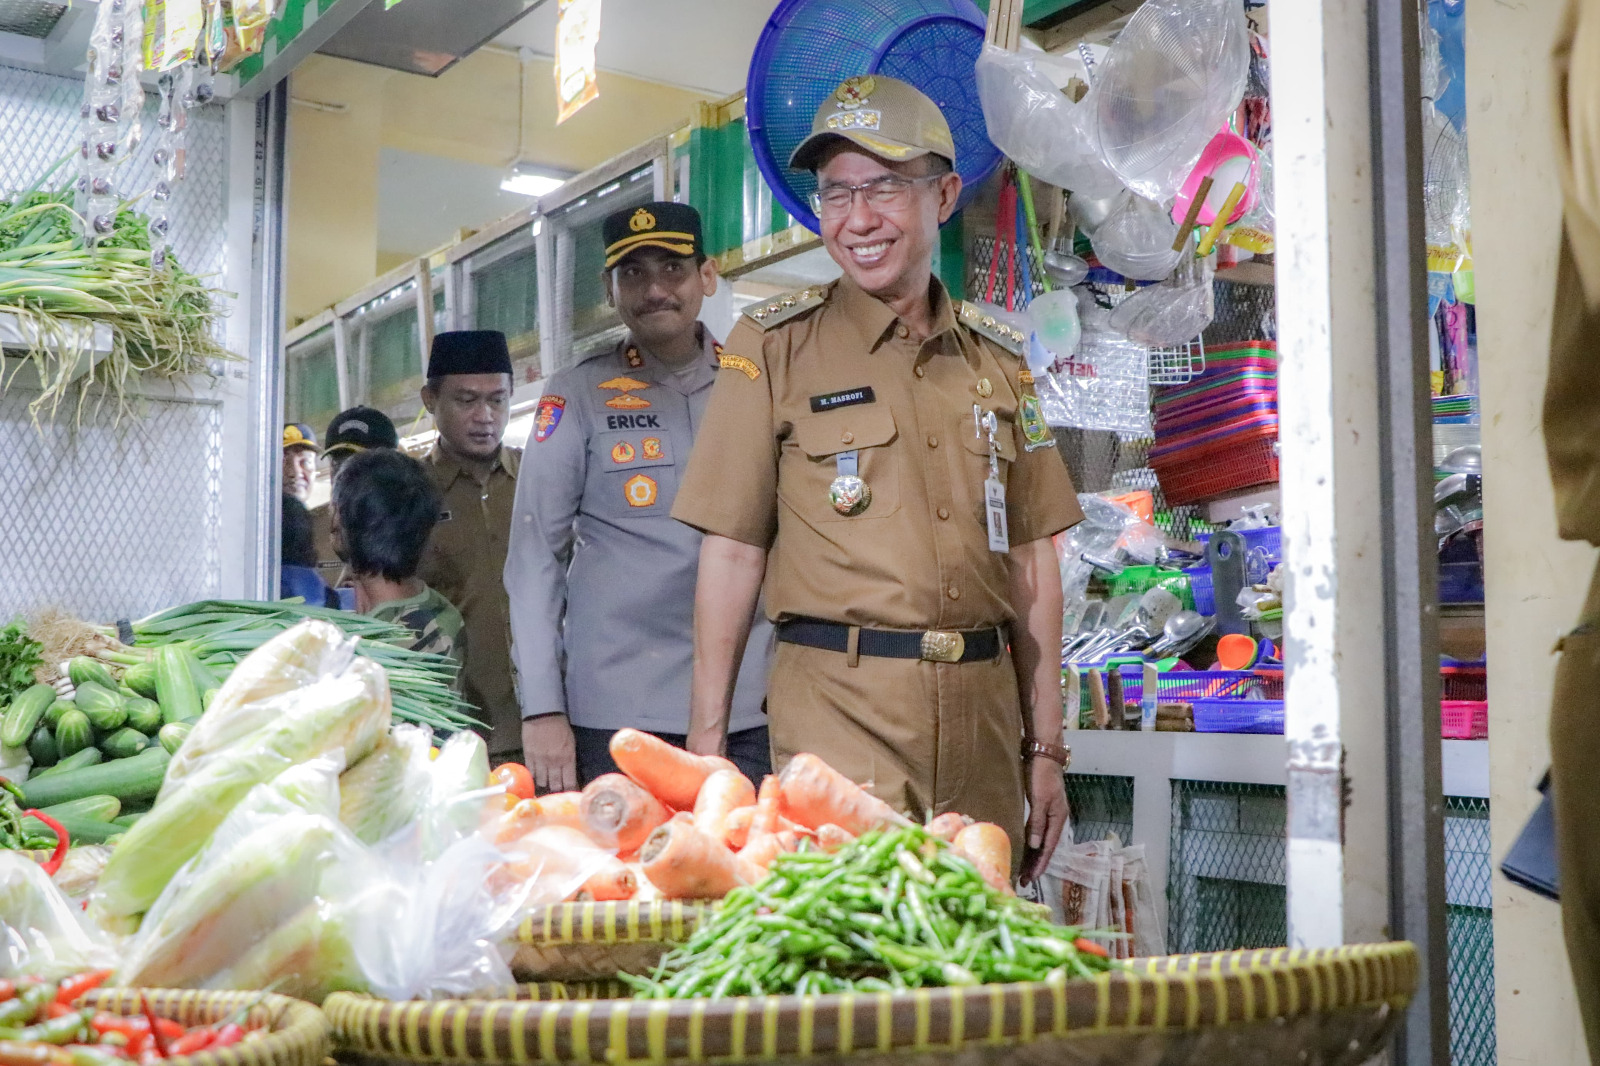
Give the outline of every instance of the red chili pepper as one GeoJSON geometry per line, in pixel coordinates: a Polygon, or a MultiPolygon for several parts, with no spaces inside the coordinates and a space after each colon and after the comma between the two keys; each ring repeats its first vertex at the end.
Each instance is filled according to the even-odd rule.
{"type": "Polygon", "coordinates": [[[237,1023],[228,1023],[223,1026],[218,1033],[217,1040],[214,1047],[226,1047],[241,1042],[247,1031],[237,1023]]]}
{"type": "Polygon", "coordinates": [[[91,1027],[98,1033],[103,1035],[109,1032],[120,1033],[130,1041],[148,1032],[148,1022],[141,1018],[132,1018],[98,1011],[91,1020],[91,1027]]]}
{"type": "Polygon", "coordinates": [[[102,970],[88,971],[65,979],[61,982],[56,995],[56,1002],[62,1004],[71,1004],[88,992],[98,987],[108,979],[112,972],[109,968],[102,970]]]}
{"type": "Polygon", "coordinates": [[[57,843],[50,859],[41,865],[47,875],[52,876],[59,870],[70,846],[70,834],[57,820],[36,809],[27,809],[24,814],[35,818],[46,825],[56,835],[57,843]]]}
{"type": "Polygon", "coordinates": [[[149,1024],[151,1041],[160,1058],[165,1059],[169,1057],[166,1039],[159,1026],[158,1019],[145,996],[140,992],[139,1001],[142,1012],[149,1024]]]}
{"type": "Polygon", "coordinates": [[[1080,937],[1073,941],[1073,946],[1081,952],[1103,958],[1109,958],[1109,953],[1105,947],[1094,941],[1080,937]]]}
{"type": "Polygon", "coordinates": [[[12,980],[4,979],[0,981],[0,1003],[7,1002],[14,998],[17,992],[16,983],[12,980]]]}
{"type": "Polygon", "coordinates": [[[186,1033],[171,1045],[170,1052],[175,1056],[183,1056],[193,1054],[209,1047],[217,1040],[217,1034],[208,1028],[196,1028],[186,1033]]]}
{"type": "Polygon", "coordinates": [[[46,1018],[52,1020],[75,1012],[72,1008],[66,1004],[59,1002],[51,1002],[46,1009],[46,1018]]]}

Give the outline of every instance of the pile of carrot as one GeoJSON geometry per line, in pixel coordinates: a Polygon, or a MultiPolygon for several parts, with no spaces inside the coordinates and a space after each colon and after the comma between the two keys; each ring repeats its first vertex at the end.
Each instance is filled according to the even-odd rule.
{"type": "MultiPolygon", "coordinates": [[[[908,826],[906,818],[812,754],[796,755],[779,775],[766,777],[758,788],[726,758],[693,754],[637,729],[622,729],[610,741],[610,754],[621,772],[599,777],[582,790],[517,801],[501,818],[495,838],[504,844],[538,831],[543,842],[560,844],[568,833],[572,842],[611,850],[615,856],[573,895],[575,900],[719,899],[738,886],[760,882],[777,856],[807,848],[831,853],[870,830],[908,826]]],[[[1010,890],[1010,841],[997,826],[949,814],[934,819],[928,829],[971,859],[989,882],[1005,892],[1010,890]]]]}

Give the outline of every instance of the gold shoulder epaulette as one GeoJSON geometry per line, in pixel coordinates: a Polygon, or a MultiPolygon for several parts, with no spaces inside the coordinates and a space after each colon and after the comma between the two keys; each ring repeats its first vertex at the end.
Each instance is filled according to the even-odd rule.
{"type": "Polygon", "coordinates": [[[983,311],[970,302],[960,301],[958,305],[957,316],[960,322],[968,328],[994,342],[1014,355],[1024,355],[1028,341],[1027,335],[983,311]]]}
{"type": "Polygon", "coordinates": [[[820,286],[815,286],[774,298],[762,304],[751,306],[744,311],[744,315],[763,331],[771,329],[816,307],[821,306],[825,299],[826,289],[820,286]]]}

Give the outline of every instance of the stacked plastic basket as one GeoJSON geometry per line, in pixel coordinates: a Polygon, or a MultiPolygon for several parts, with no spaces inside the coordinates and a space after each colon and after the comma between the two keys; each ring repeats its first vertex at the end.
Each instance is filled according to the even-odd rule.
{"type": "Polygon", "coordinates": [[[1277,384],[1277,355],[1272,341],[1254,341],[1207,350],[1207,370],[1187,385],[1161,390],[1155,401],[1154,443],[1149,451],[1149,464],[1157,473],[1168,505],[1191,504],[1279,480],[1277,384]]]}

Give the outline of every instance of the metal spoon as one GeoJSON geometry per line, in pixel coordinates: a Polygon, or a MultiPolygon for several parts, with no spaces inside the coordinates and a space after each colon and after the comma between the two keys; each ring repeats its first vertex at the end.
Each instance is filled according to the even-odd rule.
{"type": "Polygon", "coordinates": [[[1147,650],[1152,658],[1164,658],[1170,656],[1180,656],[1190,650],[1212,631],[1215,621],[1192,610],[1181,610],[1172,615],[1163,628],[1163,637],[1147,650]]]}

